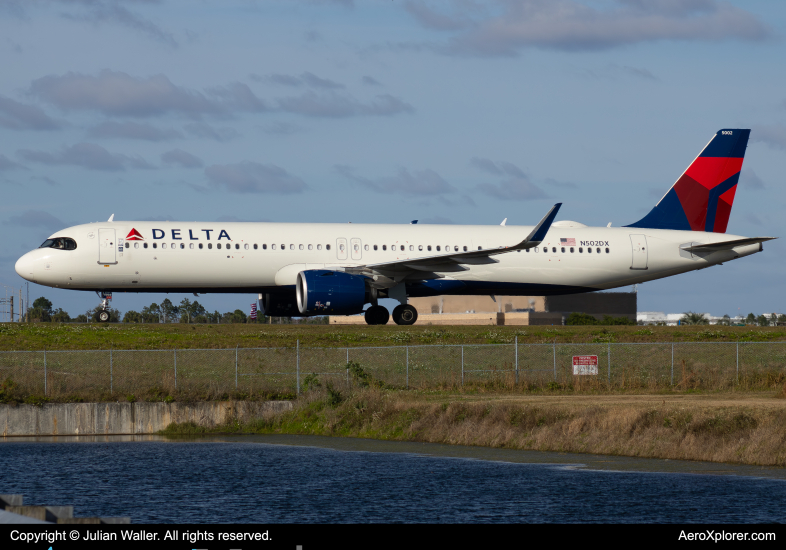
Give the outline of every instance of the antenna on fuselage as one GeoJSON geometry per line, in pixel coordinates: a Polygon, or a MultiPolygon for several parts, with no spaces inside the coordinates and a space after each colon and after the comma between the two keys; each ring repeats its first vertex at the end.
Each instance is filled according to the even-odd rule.
{"type": "Polygon", "coordinates": [[[114,214],[114,213],[109,217],[108,222],[113,222],[114,214]]]}
{"type": "Polygon", "coordinates": [[[505,226],[508,218],[504,218],[502,222],[501,221],[500,226],[505,226]]]}

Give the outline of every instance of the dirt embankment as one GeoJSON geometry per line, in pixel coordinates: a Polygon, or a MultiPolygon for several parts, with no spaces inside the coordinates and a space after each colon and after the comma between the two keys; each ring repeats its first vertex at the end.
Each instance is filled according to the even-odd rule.
{"type": "MultiPolygon", "coordinates": [[[[275,418],[230,428],[236,432],[307,434],[360,437],[537,450],[619,455],[641,457],[696,460],[786,467],[786,400],[773,394],[673,395],[575,395],[487,395],[483,396],[415,394],[366,388],[351,395],[313,391],[296,403],[294,410],[275,418]]],[[[167,432],[192,431],[196,426],[173,426],[167,432]]]]}

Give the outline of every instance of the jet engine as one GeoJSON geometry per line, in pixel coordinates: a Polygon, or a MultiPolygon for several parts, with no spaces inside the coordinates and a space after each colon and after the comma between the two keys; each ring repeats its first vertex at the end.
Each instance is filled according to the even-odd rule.
{"type": "Polygon", "coordinates": [[[362,313],[364,304],[370,300],[365,277],[338,271],[322,270],[307,270],[298,273],[296,285],[297,306],[301,315],[348,315],[362,313]]]}

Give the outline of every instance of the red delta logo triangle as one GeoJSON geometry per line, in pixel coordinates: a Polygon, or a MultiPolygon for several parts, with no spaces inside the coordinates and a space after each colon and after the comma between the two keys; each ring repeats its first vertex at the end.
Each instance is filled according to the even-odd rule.
{"type": "Polygon", "coordinates": [[[143,241],[144,239],[141,235],[136,229],[132,228],[132,229],[129,233],[126,238],[126,240],[131,241],[143,241]]]}

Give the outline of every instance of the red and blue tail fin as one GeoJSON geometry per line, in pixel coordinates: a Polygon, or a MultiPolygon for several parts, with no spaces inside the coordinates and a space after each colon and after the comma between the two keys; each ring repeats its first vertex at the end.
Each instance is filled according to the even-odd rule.
{"type": "Polygon", "coordinates": [[[717,132],[710,142],[655,207],[642,219],[627,227],[701,231],[723,233],[725,234],[750,133],[750,129],[724,129],[717,132]]]}

